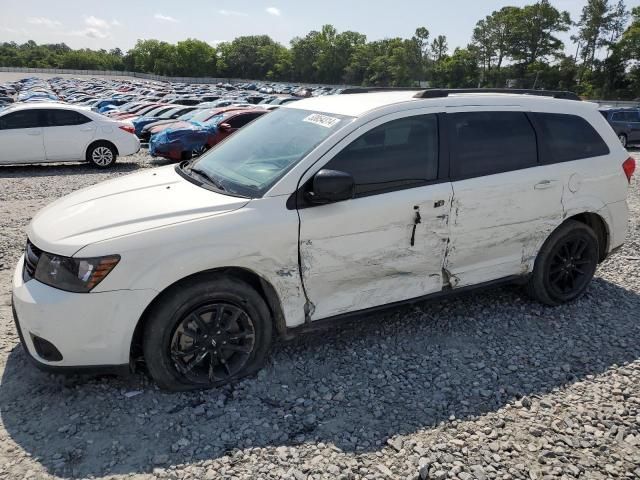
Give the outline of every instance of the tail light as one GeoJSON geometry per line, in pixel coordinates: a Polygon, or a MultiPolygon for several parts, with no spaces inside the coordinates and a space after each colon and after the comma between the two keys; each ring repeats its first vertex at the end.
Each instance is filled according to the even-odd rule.
{"type": "Polygon", "coordinates": [[[631,182],[631,179],[636,167],[636,162],[634,158],[633,157],[629,157],[622,165],[623,170],[627,178],[629,183],[631,182]]]}
{"type": "Polygon", "coordinates": [[[135,134],[135,128],[132,126],[128,125],[125,125],[118,127],[122,130],[127,132],[131,134],[135,134]]]}

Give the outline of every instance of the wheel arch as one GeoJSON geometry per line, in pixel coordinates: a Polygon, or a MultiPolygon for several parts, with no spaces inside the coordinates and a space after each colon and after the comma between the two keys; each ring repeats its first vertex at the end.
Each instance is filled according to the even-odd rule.
{"type": "Polygon", "coordinates": [[[598,240],[598,245],[599,263],[605,259],[609,250],[610,238],[609,228],[604,218],[597,213],[589,212],[583,212],[569,217],[565,220],[574,220],[589,226],[594,232],[598,240]]]}
{"type": "Polygon", "coordinates": [[[119,156],[119,152],[117,146],[111,141],[103,139],[95,139],[90,142],[85,151],[85,156],[88,158],[89,153],[92,148],[97,144],[104,143],[109,144],[114,150],[117,156],[119,156]]]}
{"type": "Polygon", "coordinates": [[[271,283],[253,271],[242,267],[221,267],[192,274],[176,281],[158,293],[155,297],[147,306],[138,320],[132,338],[130,348],[130,362],[134,361],[142,356],[142,349],[144,326],[149,317],[148,313],[152,308],[164,295],[168,294],[172,289],[179,288],[181,284],[201,277],[203,281],[212,276],[219,274],[233,277],[246,283],[256,290],[259,295],[264,299],[270,311],[273,325],[276,331],[279,336],[286,336],[287,332],[287,328],[285,318],[280,299],[275,289],[271,283]]]}

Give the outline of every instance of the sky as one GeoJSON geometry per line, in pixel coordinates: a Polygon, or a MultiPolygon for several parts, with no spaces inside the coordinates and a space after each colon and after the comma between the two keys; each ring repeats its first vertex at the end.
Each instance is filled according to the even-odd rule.
{"type": "MultiPolygon", "coordinates": [[[[430,31],[432,37],[442,34],[447,36],[450,48],[463,47],[469,43],[473,28],[478,20],[507,5],[523,6],[535,0],[415,0],[324,0],[320,3],[297,0],[247,0],[234,2],[213,0],[111,0],[98,2],[83,0],[0,0],[0,41],[15,41],[19,43],[31,40],[41,43],[65,43],[73,48],[131,48],[137,40],[155,38],[173,43],[188,38],[195,38],[215,44],[243,35],[267,34],[287,46],[294,36],[301,36],[326,24],[333,24],[339,31],[353,30],[366,34],[369,41],[398,36],[405,38],[411,37],[417,27],[424,26],[430,31]]],[[[573,20],[577,20],[586,0],[550,0],[559,9],[570,11],[573,20]]],[[[625,0],[629,9],[640,5],[640,0],[625,0]]],[[[561,36],[565,43],[570,43],[568,33],[561,36]]]]}

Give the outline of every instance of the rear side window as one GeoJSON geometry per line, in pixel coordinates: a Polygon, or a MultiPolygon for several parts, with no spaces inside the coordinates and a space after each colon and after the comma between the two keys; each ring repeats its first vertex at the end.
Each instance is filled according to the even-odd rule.
{"type": "Polygon", "coordinates": [[[353,176],[356,184],[356,196],[362,196],[419,186],[434,180],[438,177],[438,124],[436,115],[422,115],[395,120],[374,128],[353,142],[333,158],[324,168],[347,172],[353,176]]]}
{"type": "Polygon", "coordinates": [[[452,149],[450,175],[452,179],[461,179],[483,176],[537,166],[537,149],[535,132],[526,115],[521,112],[465,112],[447,115],[449,123],[450,144],[452,149]]]}
{"type": "Polygon", "coordinates": [[[11,129],[36,128],[43,126],[41,120],[41,114],[42,110],[36,109],[31,110],[22,110],[7,114],[1,117],[0,118],[0,129],[6,130],[11,129]]]}
{"type": "Polygon", "coordinates": [[[542,130],[542,142],[548,151],[549,158],[543,158],[543,163],[553,163],[569,161],[600,156],[609,154],[609,149],[607,145],[594,128],[584,118],[573,115],[549,113],[534,113],[535,117],[542,130]]]}
{"type": "Polygon", "coordinates": [[[250,122],[256,119],[261,114],[242,114],[231,119],[226,123],[229,123],[232,128],[240,128],[244,126],[250,122]]]}
{"type": "Polygon", "coordinates": [[[92,120],[78,112],[71,110],[57,109],[48,110],[49,126],[66,126],[79,125],[90,122],[92,120]]]}

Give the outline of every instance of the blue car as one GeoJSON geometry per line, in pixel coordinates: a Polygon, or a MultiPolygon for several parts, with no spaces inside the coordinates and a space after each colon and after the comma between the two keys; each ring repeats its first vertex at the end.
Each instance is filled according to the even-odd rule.
{"type": "Polygon", "coordinates": [[[144,127],[150,124],[163,120],[170,120],[175,119],[191,111],[196,109],[196,107],[188,106],[177,106],[166,111],[158,115],[149,115],[140,117],[134,120],[133,123],[135,130],[135,134],[141,139],[144,127]]]}

